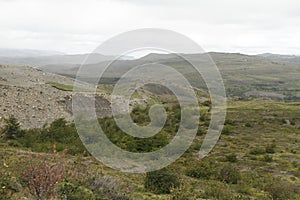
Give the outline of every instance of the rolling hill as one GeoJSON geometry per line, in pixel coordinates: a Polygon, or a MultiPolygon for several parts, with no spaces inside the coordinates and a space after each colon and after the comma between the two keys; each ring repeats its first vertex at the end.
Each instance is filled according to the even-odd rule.
{"type": "MultiPolygon", "coordinates": [[[[258,97],[276,99],[282,101],[300,101],[300,93],[299,89],[300,83],[300,64],[296,62],[289,62],[273,58],[258,56],[253,56],[240,54],[218,53],[208,53],[218,67],[223,78],[226,90],[229,97],[234,97],[246,99],[258,97]]],[[[89,64],[83,65],[85,73],[84,75],[86,82],[93,82],[99,77],[96,75],[99,68],[103,68],[110,64],[109,68],[100,80],[100,83],[114,83],[126,72],[136,66],[148,63],[158,63],[172,66],[187,77],[195,87],[205,89],[206,87],[201,77],[195,71],[188,62],[181,59],[174,55],[158,54],[151,54],[136,60],[117,60],[112,63],[110,61],[102,62],[95,64],[89,64]]],[[[207,55],[195,54],[185,54],[183,56],[196,62],[201,63],[202,66],[209,66],[210,62],[207,59],[207,55]]],[[[80,67],[75,65],[71,68],[60,68],[59,74],[75,78],[77,72],[80,67]]]]}

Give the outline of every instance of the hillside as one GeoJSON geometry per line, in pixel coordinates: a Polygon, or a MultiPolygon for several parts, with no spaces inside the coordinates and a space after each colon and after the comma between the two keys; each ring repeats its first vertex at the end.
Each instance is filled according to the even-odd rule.
{"type": "MultiPolygon", "coordinates": [[[[0,127],[0,166],[0,200],[13,199],[48,199],[135,200],[155,200],[214,199],[223,200],[236,199],[249,200],[300,199],[300,114],[300,106],[298,102],[290,103],[264,98],[252,99],[228,98],[226,119],[221,136],[213,150],[201,161],[198,156],[210,122],[211,114],[211,104],[207,94],[202,90],[197,90],[201,114],[197,134],[190,147],[182,156],[168,167],[158,171],[140,174],[123,173],[106,166],[88,152],[81,139],[90,145],[101,147],[101,151],[106,149],[93,133],[93,127],[82,127],[87,137],[79,138],[76,127],[72,120],[71,105],[72,99],[73,79],[60,75],[48,73],[35,68],[6,65],[0,65],[0,87],[2,92],[0,98],[0,117],[8,119],[0,127]]],[[[132,120],[137,124],[142,126],[149,123],[149,106],[155,103],[161,103],[166,110],[168,118],[162,130],[151,138],[136,138],[122,131],[111,116],[109,97],[113,88],[113,84],[99,84],[97,88],[96,109],[99,124],[110,141],[118,147],[130,152],[141,153],[156,151],[167,145],[174,137],[178,130],[181,117],[181,109],[172,93],[164,87],[158,87],[154,84],[148,84],[134,93],[130,102],[132,120]]],[[[228,54],[212,53],[211,55],[220,67],[226,84],[232,87],[253,89],[256,84],[257,90],[264,86],[257,86],[260,82],[292,87],[297,84],[299,69],[297,64],[287,64],[288,70],[283,70],[282,64],[266,58],[236,54],[228,54]],[[279,78],[285,82],[277,82],[279,78]]],[[[116,61],[106,75],[108,81],[115,80],[115,70],[119,69],[119,76],[134,65],[139,64],[155,58],[166,64],[170,64],[194,80],[199,77],[193,75],[193,69],[170,55],[165,59],[154,54],[147,57],[131,61],[116,61]]],[[[87,83],[82,83],[80,89],[84,98],[90,98],[91,94],[85,90],[87,83]]],[[[98,65],[91,64],[87,81],[98,65]]],[[[191,59],[202,60],[200,55],[188,55],[191,59]]],[[[85,106],[86,100],[81,105],[85,106]]]]}
{"type": "MultiPolygon", "coordinates": [[[[114,199],[139,200],[200,199],[216,199],[220,200],[237,199],[269,200],[280,199],[300,199],[300,149],[299,142],[300,138],[299,103],[283,103],[266,100],[256,100],[254,101],[229,101],[228,106],[228,113],[222,136],[209,156],[202,160],[198,160],[198,152],[206,131],[209,118],[206,111],[201,119],[199,130],[193,144],[183,156],[167,168],[160,171],[144,174],[133,174],[123,173],[107,167],[86,153],[84,148],[78,139],[76,130],[72,124],[66,126],[63,121],[57,121],[51,125],[49,129],[41,129],[29,131],[22,136],[8,141],[0,139],[0,155],[2,156],[0,173],[3,178],[0,182],[5,187],[0,193],[15,199],[19,199],[23,197],[34,198],[34,193],[29,193],[30,186],[48,185],[53,182],[26,182],[36,175],[44,175],[55,174],[58,182],[55,186],[43,191],[42,195],[47,195],[46,191],[60,199],[80,197],[84,199],[101,199],[105,200],[114,199]],[[147,181],[152,176],[154,181],[149,183],[151,187],[147,186],[147,181]],[[172,187],[178,180],[180,186],[172,187]],[[39,138],[41,132],[45,137],[39,138]],[[27,150],[34,150],[33,154],[27,150]],[[14,147],[17,143],[19,147],[14,147]]],[[[154,150],[169,141],[170,137],[166,142],[166,135],[157,134],[156,137],[143,140],[132,138],[120,131],[111,118],[107,118],[98,121],[112,142],[118,146],[129,151],[136,152],[154,150]]],[[[169,107],[170,118],[165,128],[169,136],[176,132],[176,120],[178,111],[176,107],[169,107]]],[[[143,122],[147,119],[145,111],[137,109],[133,115],[135,122],[143,122]]],[[[201,105],[203,109],[207,111],[208,107],[201,105]]]]}
{"type": "Polygon", "coordinates": [[[0,67],[0,83],[1,91],[0,102],[1,117],[6,117],[13,115],[17,117],[21,123],[22,127],[29,128],[42,127],[44,124],[49,123],[58,118],[65,118],[70,121],[72,117],[66,106],[67,106],[66,101],[70,100],[71,93],[54,88],[48,83],[55,82],[68,85],[72,85],[72,80],[68,78],[61,76],[44,72],[33,68],[27,67],[6,66],[2,65],[0,67]]]}
{"type": "MultiPolygon", "coordinates": [[[[300,64],[296,62],[288,62],[284,60],[271,57],[259,56],[252,56],[234,53],[215,53],[213,52],[209,54],[218,67],[222,75],[228,96],[249,99],[259,97],[269,98],[287,102],[294,101],[298,101],[300,98],[299,84],[300,86],[300,64]]],[[[95,64],[88,64],[84,65],[86,81],[92,81],[92,82],[98,78],[95,74],[98,68],[103,68],[110,64],[110,67],[105,73],[99,83],[114,83],[126,72],[133,67],[147,63],[159,63],[172,66],[187,77],[195,87],[205,89],[206,87],[201,78],[191,67],[190,64],[171,54],[151,54],[136,60],[118,60],[111,63],[108,61],[95,64]]],[[[211,61],[207,60],[207,55],[195,54],[184,54],[185,57],[199,63],[203,66],[208,65],[211,61]]],[[[56,73],[75,78],[79,66],[73,65],[75,66],[67,68],[62,67],[56,73]]]]}
{"type": "MultiPolygon", "coordinates": [[[[22,128],[40,128],[59,118],[63,118],[70,122],[73,120],[72,113],[72,95],[74,80],[67,77],[51,73],[45,72],[35,68],[22,66],[4,65],[0,65],[0,87],[1,91],[0,96],[0,118],[7,118],[10,116],[15,116],[20,122],[22,128]]],[[[95,97],[96,112],[97,116],[102,118],[104,117],[111,116],[110,95],[112,89],[112,85],[98,85],[97,93],[95,97]]],[[[151,91],[151,87],[149,86],[142,91],[141,89],[137,95],[136,93],[136,98],[132,98],[130,102],[131,106],[141,103],[144,104],[147,102],[147,90],[151,91]]],[[[94,99],[94,95],[90,94],[86,88],[92,87],[88,83],[81,82],[79,90],[85,101],[86,100],[94,99]]],[[[151,93],[155,93],[154,89],[151,93]]],[[[2,121],[1,119],[0,128],[2,121]]]]}
{"type": "MultiPolygon", "coordinates": [[[[199,63],[203,66],[210,64],[207,55],[211,57],[218,67],[223,77],[227,95],[231,97],[246,99],[257,98],[268,98],[287,102],[300,101],[300,93],[299,89],[300,83],[300,65],[299,56],[269,54],[247,55],[236,53],[224,53],[213,52],[206,54],[182,54],[184,57],[199,63]]],[[[100,68],[104,68],[110,63],[109,70],[102,76],[100,83],[110,84],[116,82],[122,75],[133,67],[147,63],[159,63],[172,66],[186,76],[194,86],[202,89],[206,88],[201,76],[197,75],[188,62],[184,61],[174,54],[162,54],[152,53],[143,57],[133,60],[129,56],[127,60],[117,60],[111,63],[114,56],[106,56],[99,54],[60,55],[50,56],[26,57],[0,57],[0,64],[5,64],[33,66],[47,72],[55,73],[61,75],[73,78],[75,77],[80,66],[84,63],[82,67],[86,70],[84,76],[86,82],[93,82],[99,78],[95,73],[100,68]]]]}
{"type": "Polygon", "coordinates": [[[296,63],[300,63],[300,56],[292,55],[284,55],[276,54],[267,53],[263,54],[259,54],[258,56],[264,57],[265,58],[274,59],[280,61],[287,62],[296,63]]]}
{"type": "Polygon", "coordinates": [[[106,56],[99,54],[86,54],[64,55],[48,55],[26,56],[1,56],[1,53],[0,55],[0,64],[16,65],[21,66],[30,66],[43,69],[46,71],[59,73],[62,68],[67,69],[72,68],[79,65],[85,60],[87,56],[89,56],[89,60],[86,64],[98,63],[106,60],[110,60],[114,58],[113,56],[106,56]]]}
{"type": "MultiPolygon", "coordinates": [[[[7,65],[0,65],[0,87],[2,92],[0,95],[0,118],[7,118],[11,116],[16,117],[20,122],[21,128],[40,128],[46,125],[48,125],[55,120],[59,118],[63,118],[70,122],[73,120],[72,113],[72,93],[74,80],[60,75],[49,73],[30,67],[26,67],[7,65]]],[[[97,116],[103,117],[111,115],[109,107],[111,103],[107,100],[110,96],[101,92],[96,95],[96,104],[97,116]]],[[[87,93],[82,88],[83,94],[87,98],[93,97],[87,93]]],[[[82,82],[81,87],[85,88],[89,86],[82,82]]]]}

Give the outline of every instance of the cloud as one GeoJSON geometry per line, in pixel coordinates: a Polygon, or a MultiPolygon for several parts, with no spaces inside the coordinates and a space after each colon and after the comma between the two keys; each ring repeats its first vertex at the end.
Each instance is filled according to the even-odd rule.
{"type": "Polygon", "coordinates": [[[208,51],[238,51],[246,53],[257,53],[273,51],[275,53],[299,53],[300,49],[298,36],[300,35],[300,2],[296,0],[275,0],[271,1],[246,0],[242,1],[238,0],[163,0],[86,0],[68,0],[64,1],[54,0],[15,0],[11,1],[5,0],[0,0],[0,41],[1,47],[9,48],[32,48],[63,51],[71,53],[91,51],[108,38],[122,32],[134,29],[151,27],[171,29],[186,35],[196,41],[208,51]]]}

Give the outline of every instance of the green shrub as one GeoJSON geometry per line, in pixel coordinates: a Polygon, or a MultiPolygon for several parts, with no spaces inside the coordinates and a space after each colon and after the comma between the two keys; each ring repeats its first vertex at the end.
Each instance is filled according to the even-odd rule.
{"type": "Polygon", "coordinates": [[[241,178],[241,176],[239,170],[235,167],[229,164],[226,164],[228,165],[224,165],[221,169],[220,171],[219,178],[220,180],[226,182],[226,183],[237,184],[238,182],[241,178]]]}
{"type": "Polygon", "coordinates": [[[202,104],[201,102],[202,105],[207,107],[211,107],[211,101],[209,100],[204,101],[202,104]]]}
{"type": "Polygon", "coordinates": [[[74,124],[67,124],[66,120],[62,119],[57,119],[52,122],[48,128],[35,129],[25,130],[20,130],[25,133],[20,137],[16,137],[13,141],[12,145],[16,146],[29,148],[34,151],[41,152],[59,152],[65,150],[68,154],[75,155],[84,153],[86,150],[80,139],[78,135],[74,124]]]}
{"type": "MultiPolygon", "coordinates": [[[[163,147],[169,143],[170,132],[171,133],[176,133],[175,126],[171,126],[172,122],[167,119],[165,126],[160,132],[151,137],[147,138],[140,138],[131,136],[121,130],[118,126],[113,118],[106,118],[102,119],[99,119],[99,123],[100,123],[103,130],[106,135],[110,140],[112,142],[121,148],[133,152],[148,152],[155,151],[163,147]]],[[[134,111],[136,116],[140,116],[143,112],[138,106],[134,111]]],[[[144,120],[141,120],[140,123],[145,122],[144,120]]],[[[138,117],[137,117],[139,119],[143,119],[138,117]]]]}
{"type": "Polygon", "coordinates": [[[274,154],[275,152],[275,144],[271,144],[273,145],[267,145],[265,149],[266,154],[267,153],[274,154]]]}
{"type": "Polygon", "coordinates": [[[226,156],[226,160],[230,162],[234,163],[238,161],[236,154],[232,153],[227,155],[226,156]]]}
{"type": "Polygon", "coordinates": [[[183,200],[198,199],[198,195],[200,195],[194,190],[193,186],[191,187],[187,184],[182,183],[181,182],[180,187],[176,188],[173,190],[172,191],[172,195],[171,200],[183,200]]]}
{"type": "Polygon", "coordinates": [[[3,164],[1,161],[0,176],[0,200],[5,200],[10,199],[12,194],[18,192],[19,192],[20,187],[18,187],[18,184],[14,178],[13,178],[11,173],[9,172],[8,172],[7,168],[2,168],[3,164]]]}
{"type": "Polygon", "coordinates": [[[225,125],[222,131],[222,134],[225,135],[229,135],[233,134],[233,128],[231,126],[227,125],[225,125]]]}
{"type": "Polygon", "coordinates": [[[203,196],[203,198],[208,199],[212,199],[225,200],[232,199],[233,195],[231,190],[230,189],[226,184],[219,182],[208,182],[206,187],[205,188],[203,196]]]}
{"type": "Polygon", "coordinates": [[[252,194],[251,189],[251,187],[243,182],[244,183],[241,183],[237,184],[236,191],[239,193],[247,195],[251,195],[252,194]]]}
{"type": "Polygon", "coordinates": [[[264,155],[264,161],[267,162],[273,162],[273,157],[269,155],[264,155]]]}
{"type": "Polygon", "coordinates": [[[206,134],[206,131],[201,127],[199,127],[197,131],[197,136],[201,136],[206,134]]]}
{"type": "Polygon", "coordinates": [[[10,146],[15,147],[21,147],[22,146],[18,141],[14,140],[7,140],[7,144],[10,146]]]}
{"type": "Polygon", "coordinates": [[[2,131],[1,131],[4,136],[4,139],[10,140],[15,139],[24,135],[24,131],[22,129],[21,131],[20,125],[18,121],[14,116],[10,116],[8,119],[4,118],[5,125],[2,131]]]}
{"type": "Polygon", "coordinates": [[[257,156],[253,155],[251,155],[249,156],[250,160],[257,160],[258,159],[257,156]]]}
{"type": "Polygon", "coordinates": [[[215,167],[213,161],[209,160],[210,161],[203,160],[199,163],[196,163],[195,166],[190,167],[186,170],[185,174],[188,176],[195,178],[197,178],[210,179],[211,177],[215,172],[215,167]]]}
{"type": "Polygon", "coordinates": [[[245,125],[245,127],[252,127],[251,123],[247,122],[245,125]]]}
{"type": "Polygon", "coordinates": [[[262,181],[263,177],[255,171],[251,171],[249,172],[244,172],[242,178],[242,183],[238,184],[244,185],[242,184],[249,186],[253,188],[262,188],[264,183],[264,181],[262,181]]]}
{"type": "Polygon", "coordinates": [[[235,121],[234,121],[230,119],[226,119],[225,121],[225,125],[229,125],[234,126],[236,124],[235,121]]]}
{"type": "Polygon", "coordinates": [[[146,189],[155,193],[160,194],[168,194],[170,193],[172,188],[176,188],[180,185],[178,177],[168,169],[165,168],[157,171],[149,172],[146,175],[146,177],[144,185],[146,189]]]}
{"type": "Polygon", "coordinates": [[[296,125],[296,121],[295,120],[297,119],[293,119],[292,121],[291,119],[291,125],[294,126],[296,125]]]}
{"type": "Polygon", "coordinates": [[[256,148],[253,148],[250,150],[250,154],[255,155],[265,154],[266,153],[265,148],[259,147],[254,147],[256,148]]]}
{"type": "Polygon", "coordinates": [[[269,182],[265,187],[265,191],[267,191],[270,195],[273,200],[294,199],[293,198],[295,190],[295,186],[293,186],[290,182],[282,180],[283,179],[277,178],[275,178],[269,182]]]}
{"type": "Polygon", "coordinates": [[[96,199],[95,196],[91,190],[82,186],[77,186],[71,183],[65,182],[63,183],[61,183],[60,186],[59,190],[60,196],[61,199],[74,200],[86,200],[84,199],[92,200],[96,199]]]}
{"type": "Polygon", "coordinates": [[[128,193],[123,192],[123,188],[122,181],[119,181],[121,180],[110,176],[104,176],[106,177],[96,178],[94,181],[91,185],[91,188],[97,198],[97,200],[102,197],[102,198],[106,199],[123,200],[131,200],[131,198],[126,194],[128,193]]]}

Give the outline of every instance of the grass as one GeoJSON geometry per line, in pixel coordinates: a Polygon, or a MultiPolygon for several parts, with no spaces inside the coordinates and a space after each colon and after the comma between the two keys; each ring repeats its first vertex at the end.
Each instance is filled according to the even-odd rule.
{"type": "MultiPolygon", "coordinates": [[[[67,85],[55,82],[50,82],[46,83],[53,87],[59,90],[66,91],[73,91],[74,89],[73,85],[67,85]]],[[[109,84],[99,84],[97,87],[97,88],[96,92],[100,93],[111,94],[113,87],[113,85],[109,84]]],[[[79,88],[75,88],[77,92],[78,91],[84,92],[88,92],[90,91],[85,89],[79,88]]]]}
{"type": "Polygon", "coordinates": [[[66,91],[73,91],[73,86],[71,85],[65,85],[60,83],[54,82],[49,82],[46,84],[48,84],[55,88],[59,90],[66,91]]]}

